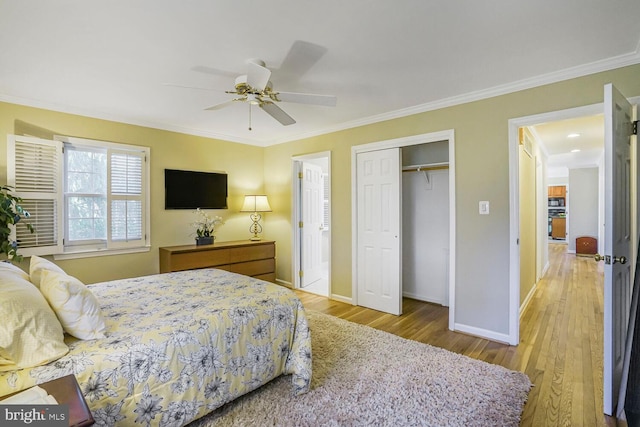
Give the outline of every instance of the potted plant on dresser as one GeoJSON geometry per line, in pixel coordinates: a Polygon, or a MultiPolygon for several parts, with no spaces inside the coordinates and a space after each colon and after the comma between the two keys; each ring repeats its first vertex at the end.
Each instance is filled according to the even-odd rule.
{"type": "MultiPolygon", "coordinates": [[[[20,205],[22,199],[11,194],[12,188],[4,185],[0,185],[0,254],[5,254],[8,260],[21,261],[22,256],[18,254],[18,250],[19,242],[12,238],[11,230],[12,226],[16,225],[24,218],[29,218],[29,213],[20,205]]],[[[35,231],[33,225],[25,221],[21,223],[32,233],[35,231]]]]}
{"type": "Polygon", "coordinates": [[[220,226],[224,224],[222,217],[218,216],[211,216],[199,208],[195,212],[197,216],[197,220],[191,224],[196,230],[196,245],[202,245],[213,244],[215,238],[214,234],[217,226],[220,226]]]}

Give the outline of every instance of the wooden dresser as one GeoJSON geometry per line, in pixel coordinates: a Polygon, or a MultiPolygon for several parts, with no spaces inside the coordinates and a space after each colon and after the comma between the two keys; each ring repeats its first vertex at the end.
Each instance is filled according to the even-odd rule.
{"type": "Polygon", "coordinates": [[[160,267],[160,273],[212,267],[257,278],[268,281],[275,282],[275,241],[256,241],[244,240],[242,241],[216,242],[211,245],[189,245],[165,247],[159,247],[160,267]]]}

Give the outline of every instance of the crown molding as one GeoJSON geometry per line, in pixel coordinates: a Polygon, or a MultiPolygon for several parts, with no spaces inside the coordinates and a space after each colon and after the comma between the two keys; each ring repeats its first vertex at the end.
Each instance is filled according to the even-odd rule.
{"type": "Polygon", "coordinates": [[[57,103],[53,103],[27,98],[13,96],[4,94],[0,94],[0,102],[4,102],[19,105],[75,115],[97,119],[161,130],[214,139],[251,145],[259,145],[257,141],[248,139],[235,137],[230,135],[212,132],[194,128],[184,127],[176,125],[138,119],[120,115],[98,111],[74,107],[57,103]]]}
{"type": "Polygon", "coordinates": [[[191,135],[256,146],[265,147],[300,140],[404,117],[490,98],[532,88],[640,63],[640,40],[634,52],[550,73],[545,74],[490,88],[459,95],[423,104],[346,122],[333,126],[326,127],[315,131],[297,134],[287,137],[264,141],[237,137],[230,135],[206,131],[201,129],[185,127],[171,124],[154,122],[115,114],[69,106],[32,99],[0,94],[0,102],[4,102],[110,121],[191,135]]]}
{"type": "Polygon", "coordinates": [[[372,124],[445,108],[490,98],[532,88],[615,69],[640,63],[640,41],[635,52],[630,53],[574,67],[521,80],[514,82],[439,100],[365,118],[347,122],[320,130],[303,134],[299,134],[294,137],[273,141],[268,146],[317,136],[325,134],[372,124]]]}

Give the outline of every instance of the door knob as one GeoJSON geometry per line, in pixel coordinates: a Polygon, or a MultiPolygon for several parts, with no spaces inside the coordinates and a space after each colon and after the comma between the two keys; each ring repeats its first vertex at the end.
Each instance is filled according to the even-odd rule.
{"type": "Polygon", "coordinates": [[[614,257],[599,255],[601,254],[597,254],[593,257],[596,262],[604,260],[606,265],[607,264],[616,264],[614,263],[626,264],[627,260],[627,258],[623,256],[619,257],[614,256],[614,257]]]}

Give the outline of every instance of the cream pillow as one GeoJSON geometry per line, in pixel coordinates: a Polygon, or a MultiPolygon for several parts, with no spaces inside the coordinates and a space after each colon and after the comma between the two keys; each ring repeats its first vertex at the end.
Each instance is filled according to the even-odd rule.
{"type": "Polygon", "coordinates": [[[61,273],[65,273],[62,269],[52,262],[40,257],[33,255],[30,260],[30,271],[29,273],[31,282],[37,287],[41,287],[40,286],[42,271],[47,270],[53,271],[61,273]]]}
{"type": "Polygon", "coordinates": [[[80,339],[93,339],[105,337],[105,322],[98,301],[91,291],[78,279],[56,271],[48,270],[43,270],[41,275],[40,290],[54,311],[63,327],[64,331],[80,339]]]}
{"type": "Polygon", "coordinates": [[[18,274],[6,274],[2,273],[0,279],[0,371],[9,371],[42,365],[62,357],[68,352],[68,348],[64,342],[64,335],[63,330],[55,314],[39,291],[27,280],[20,278],[18,274]]]}
{"type": "Polygon", "coordinates": [[[0,261],[0,275],[5,275],[3,274],[8,273],[17,274],[21,278],[28,281],[30,280],[29,274],[25,272],[20,268],[14,265],[10,262],[0,261]]]}

